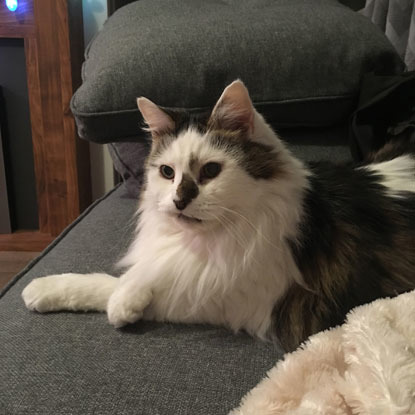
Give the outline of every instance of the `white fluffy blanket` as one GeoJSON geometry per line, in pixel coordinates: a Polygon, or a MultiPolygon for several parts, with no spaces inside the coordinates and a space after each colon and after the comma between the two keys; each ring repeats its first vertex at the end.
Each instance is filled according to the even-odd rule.
{"type": "Polygon", "coordinates": [[[296,351],[288,355],[267,373],[267,377],[244,397],[239,408],[231,412],[232,415],[358,415],[415,414],[415,290],[391,299],[381,299],[356,308],[349,313],[346,321],[342,326],[314,335],[296,351]]]}

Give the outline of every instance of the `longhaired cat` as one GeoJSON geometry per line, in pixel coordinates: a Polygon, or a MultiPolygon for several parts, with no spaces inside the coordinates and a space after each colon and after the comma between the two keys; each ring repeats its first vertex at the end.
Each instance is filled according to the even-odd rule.
{"type": "Polygon", "coordinates": [[[415,288],[415,157],[409,154],[389,158],[387,150],[375,157],[372,164],[356,166],[315,163],[306,166],[293,156],[254,108],[247,90],[241,81],[235,81],[226,88],[211,113],[197,118],[180,112],[165,111],[146,98],[138,98],[138,105],[152,138],[152,148],[146,165],[146,184],[141,196],[136,236],[122,262],[126,272],[119,278],[104,274],[62,274],[35,279],[22,292],[27,308],[41,312],[64,310],[106,310],[110,324],[119,327],[144,319],[163,321],[223,325],[236,331],[243,330],[262,339],[277,339],[286,350],[292,350],[313,333],[341,323],[350,308],[386,296],[392,296],[415,288]]]}

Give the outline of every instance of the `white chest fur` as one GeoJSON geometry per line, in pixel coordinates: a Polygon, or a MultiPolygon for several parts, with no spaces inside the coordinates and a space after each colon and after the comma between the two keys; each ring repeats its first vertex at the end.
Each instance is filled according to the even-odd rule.
{"type": "Polygon", "coordinates": [[[152,298],[144,311],[143,318],[162,321],[207,323],[225,325],[235,330],[243,329],[256,336],[265,337],[271,322],[271,314],[276,301],[281,297],[291,282],[301,279],[283,235],[275,232],[275,222],[282,218],[257,212],[254,218],[246,218],[233,227],[220,227],[211,232],[198,234],[190,230],[172,226],[171,221],[164,222],[162,216],[143,212],[139,235],[122,264],[131,266],[121,278],[121,284],[127,284],[135,288],[124,291],[133,293],[140,289],[151,290],[152,298]]]}

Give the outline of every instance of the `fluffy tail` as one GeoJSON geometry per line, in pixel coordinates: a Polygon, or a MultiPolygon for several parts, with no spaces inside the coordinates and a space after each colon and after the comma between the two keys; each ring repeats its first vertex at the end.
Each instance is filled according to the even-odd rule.
{"type": "Polygon", "coordinates": [[[96,273],[92,274],[70,274],[53,275],[36,279],[31,282],[22,292],[22,296],[27,308],[40,312],[47,312],[64,310],[79,311],[106,311],[109,297],[114,291],[118,283],[118,279],[109,275],[96,273]]]}

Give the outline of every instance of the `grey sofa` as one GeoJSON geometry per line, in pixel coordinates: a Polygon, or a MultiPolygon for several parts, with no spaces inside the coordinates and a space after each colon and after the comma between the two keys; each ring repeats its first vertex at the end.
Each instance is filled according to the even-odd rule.
{"type": "MultiPolygon", "coordinates": [[[[226,413],[238,404],[242,396],[255,385],[284,353],[277,346],[251,338],[244,333],[234,334],[223,328],[199,325],[164,324],[149,322],[140,322],[117,331],[109,325],[103,313],[53,313],[42,315],[27,311],[20,296],[23,289],[33,278],[53,273],[76,272],[85,273],[97,271],[116,273],[114,265],[129,244],[134,226],[133,215],[138,201],[126,191],[128,183],[138,177],[129,177],[127,182],[119,185],[91,207],[59,236],[43,253],[14,279],[0,294],[0,414],[58,415],[63,414],[142,414],[146,415],[197,414],[217,415],[226,413]]],[[[328,159],[342,161],[350,159],[347,137],[347,119],[354,107],[359,85],[354,85],[348,108],[338,105],[334,124],[331,112],[325,123],[323,116],[318,128],[302,125],[290,125],[280,131],[294,153],[304,160],[328,159]]],[[[76,95],[74,109],[81,135],[85,138],[104,142],[129,141],[143,149],[143,138],[138,132],[135,138],[127,131],[124,141],[121,134],[133,125],[122,126],[124,118],[116,120],[107,135],[94,128],[97,113],[102,120],[106,114],[93,109],[94,116],[78,111],[81,104],[85,107],[92,103],[84,94],[92,77],[108,73],[109,68],[88,57],[84,72],[84,88],[76,95]]],[[[107,32],[97,37],[89,48],[89,52],[104,48],[103,42],[116,42],[112,20],[115,14],[106,25],[107,32]]],[[[399,63],[387,43],[380,57],[388,62],[389,71],[399,71],[399,63]]],[[[119,168],[122,174],[127,173],[122,168],[125,159],[118,153],[119,168]]],[[[239,74],[228,73],[216,87],[239,74]]],[[[117,16],[130,16],[132,9],[122,9],[117,16]]],[[[134,112],[133,118],[129,119],[131,108],[124,108],[130,123],[139,115],[134,112]]],[[[326,3],[333,8],[333,1],[318,0],[319,5],[326,3]]],[[[109,118],[119,115],[120,108],[117,113],[107,114],[109,118]]]]}

